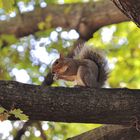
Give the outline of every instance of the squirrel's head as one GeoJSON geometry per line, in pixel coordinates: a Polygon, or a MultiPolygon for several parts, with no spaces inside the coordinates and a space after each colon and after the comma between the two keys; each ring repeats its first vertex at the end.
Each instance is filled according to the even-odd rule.
{"type": "Polygon", "coordinates": [[[66,58],[64,58],[64,57],[61,53],[59,57],[59,58],[55,60],[55,61],[52,66],[52,73],[55,74],[62,74],[66,71],[68,67],[67,62],[68,62],[66,58]]]}

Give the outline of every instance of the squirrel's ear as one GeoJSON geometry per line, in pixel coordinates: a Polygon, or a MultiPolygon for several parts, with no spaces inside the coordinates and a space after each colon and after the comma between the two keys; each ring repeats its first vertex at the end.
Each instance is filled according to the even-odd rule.
{"type": "Polygon", "coordinates": [[[60,52],[59,58],[62,59],[64,58],[64,55],[61,53],[60,52]]]}

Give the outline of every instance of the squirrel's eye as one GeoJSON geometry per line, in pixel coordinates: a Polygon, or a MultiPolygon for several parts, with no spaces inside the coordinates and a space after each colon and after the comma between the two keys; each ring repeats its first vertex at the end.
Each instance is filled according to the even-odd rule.
{"type": "Polygon", "coordinates": [[[56,61],[55,64],[58,64],[60,62],[56,61]]]}

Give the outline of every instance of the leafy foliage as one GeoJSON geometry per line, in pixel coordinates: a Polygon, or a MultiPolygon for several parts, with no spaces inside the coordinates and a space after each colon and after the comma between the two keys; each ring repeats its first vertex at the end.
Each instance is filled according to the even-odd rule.
{"type": "Polygon", "coordinates": [[[10,111],[9,114],[11,114],[15,116],[15,117],[20,119],[21,120],[28,120],[29,118],[27,115],[23,114],[23,111],[19,109],[14,109],[10,111]]]}
{"type": "Polygon", "coordinates": [[[12,109],[9,111],[2,107],[0,107],[0,119],[1,121],[6,120],[7,120],[9,116],[14,115],[15,117],[20,119],[21,120],[28,120],[29,118],[27,115],[23,114],[23,111],[19,109],[12,109]]]}
{"type": "Polygon", "coordinates": [[[47,4],[60,3],[71,3],[82,2],[85,0],[63,0],[65,1],[61,0],[63,1],[57,0],[0,0],[0,8],[3,8],[7,14],[8,13],[14,11],[14,10],[19,8],[18,3],[22,2],[23,3],[27,6],[28,5],[32,4],[36,6],[40,6],[42,2],[43,2],[47,4]]]}
{"type": "Polygon", "coordinates": [[[140,31],[137,26],[133,23],[131,22],[127,22],[129,23],[123,23],[113,26],[115,25],[108,26],[108,28],[103,28],[96,33],[94,34],[94,38],[92,38],[89,42],[89,44],[94,44],[94,45],[102,48],[106,51],[109,61],[111,71],[109,79],[109,86],[112,87],[121,87],[136,88],[140,88],[139,82],[140,80],[139,74],[140,64],[140,46],[139,48],[140,43],[138,38],[140,37],[140,31]],[[108,38],[111,38],[107,41],[106,42],[103,36],[103,32],[105,32],[107,36],[107,33],[108,35],[110,31],[108,30],[113,30],[111,37],[108,38]],[[116,76],[117,74],[117,78],[116,76]]]}
{"type": "Polygon", "coordinates": [[[13,6],[15,2],[14,0],[0,0],[0,8],[4,7],[7,12],[9,12],[13,10],[13,6]]]}
{"type": "Polygon", "coordinates": [[[4,113],[5,109],[6,108],[0,107],[0,114],[4,113]]]}

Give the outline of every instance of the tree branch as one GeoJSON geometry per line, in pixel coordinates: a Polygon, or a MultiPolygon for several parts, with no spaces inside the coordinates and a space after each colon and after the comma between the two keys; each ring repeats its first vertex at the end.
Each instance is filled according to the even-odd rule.
{"type": "Polygon", "coordinates": [[[117,7],[127,16],[133,21],[137,24],[138,27],[140,27],[140,9],[139,11],[140,7],[140,0],[112,0],[117,7]]]}
{"type": "Polygon", "coordinates": [[[32,125],[33,122],[32,121],[29,121],[25,122],[23,126],[17,133],[14,139],[15,140],[21,140],[22,134],[23,136],[25,132],[30,125],[32,125]]]}
{"type": "Polygon", "coordinates": [[[124,15],[118,9],[111,1],[107,0],[105,1],[98,2],[90,3],[92,2],[86,3],[66,4],[62,5],[58,5],[52,4],[54,5],[49,5],[45,8],[37,8],[33,11],[21,14],[18,14],[16,17],[6,21],[0,21],[0,34],[13,34],[17,37],[20,37],[36,33],[34,32],[39,31],[38,24],[43,21],[46,21],[46,26],[49,28],[54,28],[60,26],[64,28],[70,29],[72,28],[77,30],[82,38],[85,40],[90,37],[92,37],[93,33],[94,32],[100,28],[106,25],[117,23],[130,20],[124,15]],[[45,20],[48,18],[50,20],[45,20]]]}
{"type": "MultiPolygon", "coordinates": [[[[42,88],[40,87],[42,86],[24,84],[16,82],[10,81],[0,81],[0,105],[5,108],[9,110],[14,107],[15,108],[20,108],[23,112],[29,116],[30,120],[56,121],[57,122],[73,122],[90,123],[113,124],[130,124],[134,116],[139,117],[140,111],[140,90],[134,89],[136,90],[128,89],[101,89],[79,88],[52,87],[42,88]]],[[[11,117],[10,119],[16,119],[11,117]]]]}
{"type": "Polygon", "coordinates": [[[47,140],[47,137],[43,129],[42,130],[42,125],[40,121],[37,121],[36,124],[41,133],[40,138],[43,140],[47,140]]]}
{"type": "Polygon", "coordinates": [[[115,125],[108,125],[98,128],[92,130],[79,135],[68,139],[66,140],[94,140],[92,139],[97,140],[139,140],[140,138],[140,132],[138,131],[133,127],[127,127],[115,125]]]}

